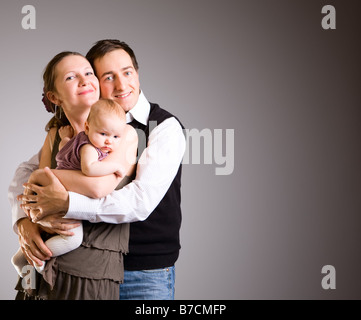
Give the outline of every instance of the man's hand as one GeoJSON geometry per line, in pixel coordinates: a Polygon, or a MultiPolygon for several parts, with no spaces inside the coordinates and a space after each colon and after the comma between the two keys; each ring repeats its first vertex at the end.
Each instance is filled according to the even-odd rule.
{"type": "Polygon", "coordinates": [[[19,220],[17,224],[18,227],[19,241],[22,251],[29,263],[33,265],[35,263],[40,266],[42,265],[42,261],[49,260],[52,255],[51,251],[47,247],[43,241],[40,235],[40,226],[31,222],[28,218],[24,218],[19,220]]]}
{"type": "Polygon", "coordinates": [[[25,212],[30,215],[33,222],[36,222],[49,215],[63,213],[67,212],[69,204],[69,196],[67,191],[58,179],[48,167],[34,172],[28,182],[23,185],[27,190],[28,195],[19,195],[17,199],[22,202],[21,206],[25,212]],[[35,194],[28,194],[30,193],[37,193],[35,194]]]}

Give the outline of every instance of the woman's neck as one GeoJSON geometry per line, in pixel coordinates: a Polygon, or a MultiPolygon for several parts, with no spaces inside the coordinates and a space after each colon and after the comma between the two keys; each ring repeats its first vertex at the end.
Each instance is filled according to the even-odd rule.
{"type": "Polygon", "coordinates": [[[86,130],[85,129],[85,125],[86,117],[82,120],[78,119],[78,120],[73,119],[69,119],[69,121],[74,131],[74,135],[76,135],[82,131],[86,130]]]}
{"type": "Polygon", "coordinates": [[[85,129],[85,122],[88,116],[89,111],[87,112],[82,112],[78,114],[66,114],[67,117],[74,131],[74,135],[76,135],[82,131],[86,130],[85,129]]]}

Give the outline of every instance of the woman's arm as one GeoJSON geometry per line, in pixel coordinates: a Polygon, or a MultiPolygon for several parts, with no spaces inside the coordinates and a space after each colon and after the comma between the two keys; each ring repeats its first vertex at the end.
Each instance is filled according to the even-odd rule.
{"type": "MultiPolygon", "coordinates": [[[[115,174],[99,177],[88,177],[83,175],[80,171],[70,170],[52,170],[46,168],[42,170],[48,177],[51,182],[47,187],[42,187],[32,183],[27,183],[25,187],[37,193],[37,195],[27,196],[22,195],[18,196],[18,200],[26,203],[22,206],[28,210],[34,210],[33,218],[35,222],[55,213],[64,212],[68,212],[69,200],[69,195],[66,189],[78,193],[83,194],[87,193],[87,197],[100,198],[112,192],[119,182],[120,178],[117,178],[115,174]],[[89,192],[84,192],[86,188],[89,192]]],[[[127,125],[127,133],[123,143],[123,152],[113,152],[110,156],[103,160],[104,162],[108,158],[119,157],[119,161],[128,165],[127,172],[127,176],[123,178],[129,180],[128,175],[132,175],[135,164],[138,139],[136,131],[131,127],[127,125]]],[[[35,174],[42,172],[39,169],[35,174]]],[[[171,142],[172,146],[175,144],[171,142]]]]}
{"type": "MultiPolygon", "coordinates": [[[[39,168],[50,167],[51,163],[51,161],[52,149],[55,138],[57,128],[51,128],[48,133],[46,137],[40,153],[39,160],[39,168]]],[[[22,191],[24,195],[30,195],[35,193],[27,189],[26,189],[22,191]]],[[[31,173],[28,179],[28,182],[32,183],[33,180],[34,182],[34,173],[35,172],[31,173]]],[[[29,217],[29,212],[24,211],[29,217]]],[[[39,184],[41,183],[39,182],[35,182],[39,184]]]]}
{"type": "Polygon", "coordinates": [[[119,148],[118,148],[106,157],[102,162],[116,162],[122,167],[125,173],[123,177],[120,177],[114,174],[97,177],[90,177],[86,176],[79,171],[57,170],[52,170],[55,175],[62,183],[67,190],[70,191],[85,195],[91,198],[101,198],[111,193],[119,184],[124,179],[128,179],[133,175],[135,168],[138,143],[138,136],[134,128],[126,124],[119,148]]]}
{"type": "MultiPolygon", "coordinates": [[[[112,192],[120,181],[114,174],[112,174],[102,179],[84,179],[85,177],[80,171],[70,170],[52,170],[68,191],[73,191],[95,199],[98,196],[103,196],[108,193],[112,192]]],[[[51,163],[52,150],[57,130],[54,126],[49,132],[44,142],[41,153],[39,165],[39,169],[32,173],[28,181],[30,183],[46,186],[51,182],[48,177],[42,169],[46,167],[50,167],[51,163]]],[[[25,189],[24,194],[28,195],[25,189]]]]}
{"type": "Polygon", "coordinates": [[[60,181],[63,185],[67,191],[75,192],[86,196],[92,198],[101,198],[110,193],[115,189],[122,179],[114,174],[107,175],[98,177],[91,177],[84,175],[81,171],[77,170],[59,170],[53,169],[52,171],[54,174],[60,181]]]}
{"type": "MultiPolygon", "coordinates": [[[[123,178],[127,179],[133,174],[135,167],[136,155],[138,143],[138,137],[134,128],[129,125],[127,125],[119,148],[108,156],[101,162],[118,162],[124,169],[125,175],[124,177],[120,177],[114,174],[97,177],[89,177],[84,175],[81,171],[73,170],[51,170],[63,185],[67,191],[75,192],[91,198],[101,198],[111,193],[116,188],[123,178]]],[[[39,170],[35,172],[34,171],[31,183],[36,184],[43,184],[40,182],[46,182],[47,176],[44,171],[39,170]]]]}
{"type": "Polygon", "coordinates": [[[57,128],[53,127],[49,131],[44,142],[41,152],[40,160],[39,164],[39,168],[50,167],[51,163],[51,160],[52,150],[56,134],[57,128]]]}

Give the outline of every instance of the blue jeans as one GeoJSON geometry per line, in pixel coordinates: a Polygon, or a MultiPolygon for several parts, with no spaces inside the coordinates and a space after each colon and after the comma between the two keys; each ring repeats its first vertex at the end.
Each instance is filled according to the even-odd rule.
{"type": "Polygon", "coordinates": [[[159,269],[136,271],[124,271],[124,283],[120,285],[120,293],[119,300],[174,300],[175,284],[175,267],[173,266],[168,268],[159,269]]]}

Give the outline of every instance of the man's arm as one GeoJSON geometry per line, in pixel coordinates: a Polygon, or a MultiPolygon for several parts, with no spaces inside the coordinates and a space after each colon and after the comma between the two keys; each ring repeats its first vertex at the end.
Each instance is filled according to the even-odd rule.
{"type": "Polygon", "coordinates": [[[125,129],[124,136],[119,147],[103,160],[103,162],[109,161],[118,163],[124,170],[125,175],[121,177],[115,174],[110,174],[105,176],[93,177],[84,176],[81,171],[71,170],[52,170],[46,168],[33,172],[29,182],[24,184],[29,192],[27,195],[21,195],[17,198],[25,204],[21,205],[24,210],[31,211],[30,215],[34,223],[52,214],[60,214],[64,215],[68,208],[68,190],[79,193],[92,198],[100,198],[110,193],[119,185],[127,183],[134,169],[135,165],[138,137],[134,128],[128,125],[125,129]]]}
{"type": "Polygon", "coordinates": [[[8,189],[8,198],[10,202],[12,211],[12,222],[14,231],[18,234],[17,221],[25,217],[26,217],[25,213],[20,207],[20,203],[17,199],[18,195],[23,193],[23,183],[27,182],[32,172],[39,168],[39,162],[41,151],[39,153],[34,155],[32,158],[27,161],[20,164],[16,170],[12,181],[8,189]]]}
{"type": "Polygon", "coordinates": [[[113,192],[109,195],[101,199],[92,199],[73,192],[69,192],[69,206],[66,218],[88,220],[92,222],[124,223],[145,220],[156,207],[162,199],[169,188],[177,173],[184,154],[186,145],[184,135],[181,127],[178,121],[174,118],[169,118],[156,127],[150,134],[147,147],[142,154],[137,165],[137,173],[135,178],[132,182],[121,189],[113,192]]]}
{"type": "Polygon", "coordinates": [[[24,162],[19,165],[15,172],[14,177],[8,189],[8,196],[12,210],[12,219],[13,229],[19,236],[20,247],[21,247],[25,256],[30,263],[34,262],[39,265],[42,264],[41,260],[47,260],[51,255],[51,253],[44,243],[40,236],[39,227],[37,224],[33,224],[27,217],[20,205],[20,203],[17,199],[18,195],[23,193],[23,184],[28,181],[30,176],[39,166],[41,151],[40,151],[27,161],[24,162]]]}
{"type": "MultiPolygon", "coordinates": [[[[185,138],[181,127],[178,121],[174,118],[169,118],[153,129],[148,140],[148,145],[142,154],[137,165],[137,173],[135,178],[132,182],[121,189],[113,192],[109,195],[100,199],[92,199],[74,192],[69,192],[69,199],[58,206],[51,209],[57,212],[67,212],[65,217],[74,219],[87,220],[93,222],[124,223],[145,220],[156,207],[164,196],[169,188],[177,173],[185,151],[185,138]]],[[[29,198],[29,201],[33,200],[39,202],[34,204],[30,203],[28,208],[40,210],[37,216],[39,220],[52,213],[41,205],[42,199],[51,198],[47,191],[43,188],[32,185],[30,187],[34,192],[38,193],[37,198],[29,198]],[[43,194],[40,198],[38,194],[43,194]]],[[[94,177],[88,177],[82,176],[88,179],[97,179],[94,177]]]]}

